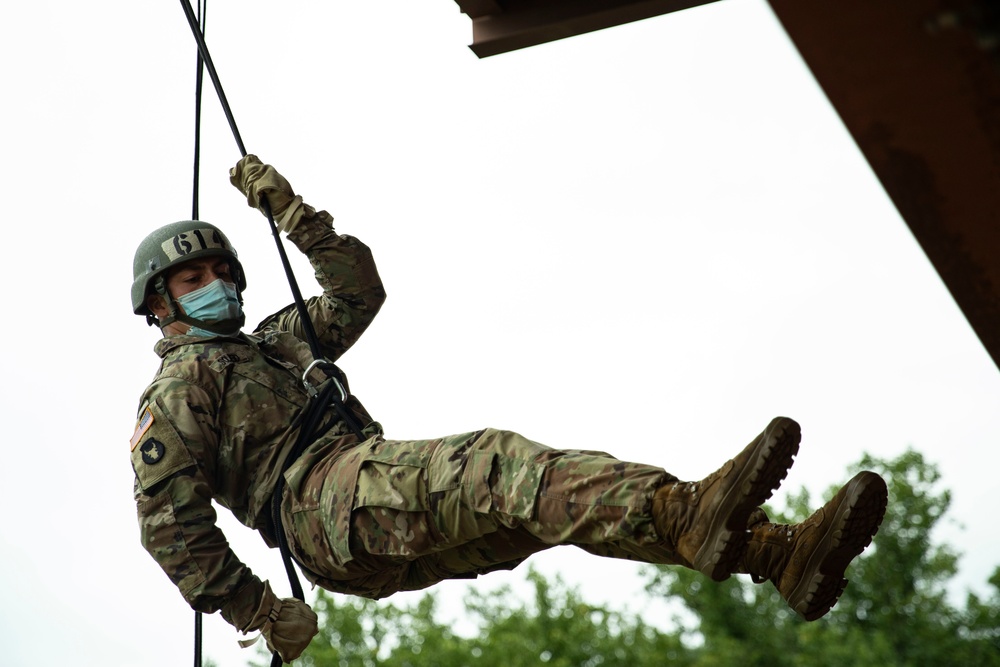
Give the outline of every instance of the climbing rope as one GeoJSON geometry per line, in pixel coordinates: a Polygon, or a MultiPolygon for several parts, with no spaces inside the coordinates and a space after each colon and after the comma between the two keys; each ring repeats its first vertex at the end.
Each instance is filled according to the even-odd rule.
{"type": "MultiPolygon", "coordinates": [[[[195,100],[195,116],[194,139],[192,202],[192,220],[200,220],[199,209],[200,156],[201,115],[204,65],[200,49],[197,54],[195,100]]],[[[204,39],[207,17],[207,0],[198,0],[198,32],[204,39]]]]}
{"type": "MultiPolygon", "coordinates": [[[[193,166],[192,207],[192,220],[199,220],[200,143],[201,125],[201,108],[204,66],[201,52],[198,50],[196,71],[195,110],[195,132],[193,166]]],[[[202,667],[203,623],[202,612],[194,611],[194,667],[202,667]]],[[[207,11],[207,0],[198,0],[198,33],[204,37],[206,27],[207,11]]]]}
{"type": "MultiPolygon", "coordinates": [[[[325,360],[310,317],[273,217],[269,202],[265,195],[261,200],[261,206],[267,218],[293,297],[311,353],[317,364],[323,367],[337,383],[342,385],[341,373],[334,364],[325,360]]],[[[242,157],[247,154],[233,115],[202,33],[199,29],[198,19],[187,0],[179,0],[182,6],[198,45],[200,55],[212,81],[242,157]]],[[[349,413],[344,412],[341,416],[356,434],[361,436],[361,430],[349,413]]],[[[347,398],[341,391],[342,396],[332,395],[336,407],[339,398],[347,398]]]]}
{"type": "MultiPolygon", "coordinates": [[[[293,297],[314,361],[306,370],[302,379],[310,396],[296,443],[286,458],[271,499],[271,517],[283,563],[288,576],[293,596],[304,602],[304,593],[293,566],[289,546],[282,525],[280,514],[280,503],[284,485],[284,473],[318,434],[319,426],[328,406],[332,406],[340,418],[361,441],[365,436],[355,417],[345,406],[347,396],[340,371],[333,363],[324,359],[315,330],[277,229],[267,196],[261,199],[261,207],[267,218],[293,297]],[[316,391],[305,378],[314,366],[321,366],[329,378],[322,390],[316,391]]],[[[196,122],[193,219],[198,219],[198,197],[202,71],[207,69],[242,157],[248,155],[204,38],[204,17],[208,0],[199,0],[199,18],[194,12],[188,0],[180,0],[182,7],[198,46],[198,65],[196,89],[196,122]]],[[[201,615],[196,613],[196,631],[195,667],[201,667],[201,615]]],[[[284,663],[275,650],[270,667],[278,667],[284,663]]]]}

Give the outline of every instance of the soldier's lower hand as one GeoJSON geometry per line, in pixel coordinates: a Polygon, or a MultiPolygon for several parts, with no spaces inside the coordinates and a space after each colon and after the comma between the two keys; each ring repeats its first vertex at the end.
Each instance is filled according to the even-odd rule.
{"type": "Polygon", "coordinates": [[[301,197],[295,194],[290,184],[273,166],[262,163],[256,155],[248,154],[240,160],[234,168],[230,170],[230,182],[245,195],[249,206],[260,209],[263,213],[262,200],[266,197],[274,219],[280,231],[291,232],[298,223],[306,208],[301,197]]]}
{"type": "Polygon", "coordinates": [[[299,657],[308,646],[314,636],[318,633],[317,616],[307,604],[294,598],[278,599],[266,582],[261,602],[247,631],[259,630],[264,638],[269,649],[273,652],[277,652],[284,662],[289,663],[299,657]]]}
{"type": "Polygon", "coordinates": [[[281,599],[276,620],[267,622],[261,630],[270,651],[276,651],[284,662],[288,663],[298,658],[308,646],[314,636],[318,633],[317,616],[307,604],[294,598],[281,599]]]}

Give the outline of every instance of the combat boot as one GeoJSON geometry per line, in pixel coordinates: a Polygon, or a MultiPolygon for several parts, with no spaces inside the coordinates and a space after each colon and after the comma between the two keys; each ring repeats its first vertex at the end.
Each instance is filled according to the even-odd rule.
{"type": "Polygon", "coordinates": [[[800,426],[790,418],[778,417],[739,454],[700,482],[670,482],[656,491],[652,511],[656,529],[660,537],[676,554],[679,561],[717,581],[725,580],[736,570],[745,554],[748,536],[747,528],[751,513],[771,495],[786,475],[798,448],[800,437],[800,426]]]}
{"type": "Polygon", "coordinates": [[[750,526],[751,535],[741,571],[750,574],[756,584],[771,580],[791,608],[807,621],[815,620],[826,614],[837,602],[847,583],[844,575],[849,563],[869,545],[883,518],[887,502],[887,489],[884,480],[876,473],[865,471],[855,476],[831,500],[802,523],[791,525],[774,524],[767,521],[765,515],[758,515],[750,526]]]}

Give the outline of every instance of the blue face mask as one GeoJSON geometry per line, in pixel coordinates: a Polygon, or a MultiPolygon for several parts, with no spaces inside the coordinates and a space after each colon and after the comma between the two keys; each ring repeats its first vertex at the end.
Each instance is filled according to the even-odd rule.
{"type": "MultiPolygon", "coordinates": [[[[203,287],[177,298],[176,302],[182,306],[186,315],[191,318],[207,324],[213,324],[233,320],[235,329],[232,333],[238,333],[243,314],[238,294],[235,284],[225,282],[221,279],[217,279],[203,287]]],[[[209,336],[216,336],[221,334],[211,332],[192,325],[188,332],[189,335],[209,336]]]]}

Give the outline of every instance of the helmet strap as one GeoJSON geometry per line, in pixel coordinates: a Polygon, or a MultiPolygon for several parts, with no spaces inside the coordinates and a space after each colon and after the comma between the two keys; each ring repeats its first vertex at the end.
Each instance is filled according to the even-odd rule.
{"type": "MultiPolygon", "coordinates": [[[[161,329],[177,320],[180,314],[179,309],[177,304],[170,294],[167,288],[165,277],[161,275],[156,278],[154,285],[155,292],[164,298],[168,310],[167,316],[161,319],[154,317],[152,318],[161,329]]],[[[149,315],[146,320],[149,321],[149,315]]]]}
{"type": "Polygon", "coordinates": [[[210,332],[222,336],[236,336],[242,328],[245,322],[245,315],[238,318],[223,320],[217,322],[211,323],[189,317],[187,315],[178,313],[171,321],[178,321],[210,332]]]}

